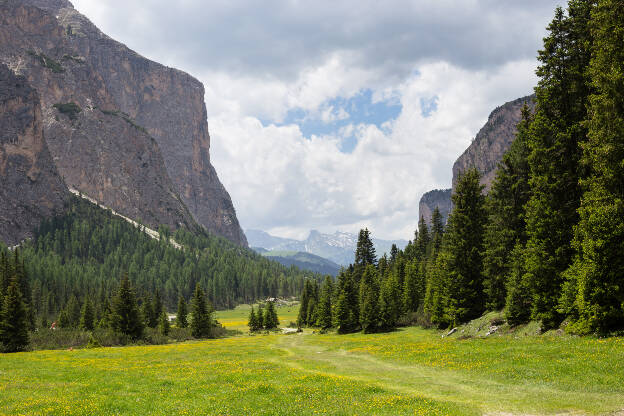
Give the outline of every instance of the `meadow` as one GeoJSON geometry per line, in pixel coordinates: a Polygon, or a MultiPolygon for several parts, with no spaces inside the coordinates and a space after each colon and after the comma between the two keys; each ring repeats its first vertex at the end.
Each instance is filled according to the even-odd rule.
{"type": "MultiPolygon", "coordinates": [[[[302,333],[286,335],[277,333],[250,335],[244,330],[249,306],[242,306],[232,311],[219,312],[217,317],[226,328],[240,331],[238,335],[220,339],[162,345],[19,353],[0,356],[0,414],[44,415],[157,415],[188,414],[219,415],[264,415],[323,414],[346,415],[427,415],[602,414],[621,415],[624,407],[624,338],[601,339],[572,337],[554,334],[516,338],[512,335],[465,339],[442,338],[439,331],[409,328],[383,334],[317,334],[307,330],[302,333]]],[[[296,317],[296,307],[277,309],[283,327],[296,317]]]]}

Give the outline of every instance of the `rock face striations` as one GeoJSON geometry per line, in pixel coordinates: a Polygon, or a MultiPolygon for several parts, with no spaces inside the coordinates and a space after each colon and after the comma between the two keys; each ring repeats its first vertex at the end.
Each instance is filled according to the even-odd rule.
{"type": "Polygon", "coordinates": [[[68,194],[65,186],[53,162],[43,135],[43,123],[39,97],[36,91],[30,86],[25,78],[17,76],[5,66],[0,63],[0,240],[12,245],[30,236],[42,219],[62,212],[68,194]]]}
{"type": "Polygon", "coordinates": [[[181,227],[192,229],[199,223],[210,231],[246,247],[247,242],[238,222],[232,202],[210,162],[209,151],[210,143],[202,83],[187,74],[145,59],[101,32],[66,0],[0,0],[0,60],[18,74],[24,75],[39,94],[43,119],[43,131],[55,164],[68,186],[76,189],[123,214],[153,227],[165,224],[175,229],[181,227]]]}
{"type": "Polygon", "coordinates": [[[484,191],[488,192],[495,176],[498,164],[513,142],[517,131],[516,127],[521,118],[521,110],[525,103],[533,110],[535,96],[531,95],[508,102],[492,111],[486,123],[480,130],[471,144],[456,161],[453,166],[453,190],[460,173],[474,166],[482,175],[481,183],[486,186],[484,191]]]}

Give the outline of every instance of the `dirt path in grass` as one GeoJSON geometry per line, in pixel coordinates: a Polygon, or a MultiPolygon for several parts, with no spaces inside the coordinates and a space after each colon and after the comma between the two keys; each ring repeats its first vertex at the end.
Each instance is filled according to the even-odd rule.
{"type": "Polygon", "coordinates": [[[561,390],[549,386],[526,383],[522,384],[514,384],[497,381],[485,375],[467,371],[429,367],[424,365],[412,365],[379,358],[369,354],[330,349],[314,343],[315,335],[303,334],[276,337],[275,348],[285,353],[281,358],[275,359],[276,363],[289,366],[301,371],[327,376],[345,378],[378,386],[384,389],[410,395],[472,406],[489,415],[558,414],[583,415],[588,403],[603,403],[605,408],[618,408],[617,397],[609,398],[603,394],[561,390]]]}

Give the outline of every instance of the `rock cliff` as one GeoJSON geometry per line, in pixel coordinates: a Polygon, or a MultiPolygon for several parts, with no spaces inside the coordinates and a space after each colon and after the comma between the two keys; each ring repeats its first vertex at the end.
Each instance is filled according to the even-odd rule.
{"type": "Polygon", "coordinates": [[[210,231],[245,246],[247,242],[238,222],[232,202],[210,162],[209,151],[210,145],[203,85],[189,75],[146,59],[105,35],[66,0],[0,0],[0,60],[17,73],[24,75],[40,95],[44,134],[58,170],[69,186],[75,188],[128,217],[139,219],[154,227],[163,223],[173,228],[193,228],[200,224],[210,231]]]}
{"type": "Polygon", "coordinates": [[[534,94],[508,102],[497,108],[490,114],[487,122],[480,130],[471,144],[456,161],[453,166],[453,190],[460,173],[472,167],[478,168],[482,175],[481,183],[485,186],[485,192],[489,191],[496,173],[498,164],[513,142],[517,131],[516,127],[521,117],[521,110],[525,102],[532,110],[534,106],[534,94]]]}
{"type": "Polygon", "coordinates": [[[62,212],[68,194],[65,186],[53,162],[43,135],[43,121],[40,104],[40,98],[36,91],[30,86],[25,78],[17,76],[4,65],[0,64],[0,241],[13,245],[32,235],[32,231],[37,227],[42,219],[62,212]]]}
{"type": "Polygon", "coordinates": [[[451,210],[451,189],[438,190],[433,190],[426,193],[421,197],[419,204],[419,219],[421,215],[429,227],[432,225],[432,214],[437,206],[442,216],[442,223],[446,224],[448,216],[451,210]]]}
{"type": "Polygon", "coordinates": [[[535,106],[534,95],[530,95],[506,103],[492,111],[485,125],[480,129],[472,143],[456,161],[453,166],[452,189],[444,190],[436,190],[425,193],[421,198],[419,205],[419,217],[423,215],[429,226],[431,222],[431,215],[435,207],[438,206],[443,216],[445,223],[452,209],[451,196],[460,173],[472,167],[476,167],[482,174],[481,182],[485,187],[484,191],[488,192],[495,177],[498,164],[513,142],[517,131],[516,127],[521,117],[521,110],[525,103],[533,110],[535,106]]]}

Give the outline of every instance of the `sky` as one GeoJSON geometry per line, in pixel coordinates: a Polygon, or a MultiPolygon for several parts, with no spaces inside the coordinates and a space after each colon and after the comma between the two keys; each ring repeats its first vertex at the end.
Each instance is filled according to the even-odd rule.
{"type": "Polygon", "coordinates": [[[356,0],[210,0],[143,0],[137,3],[119,0],[73,0],[74,6],[107,34],[146,57],[190,73],[204,84],[211,144],[211,159],[234,204],[243,229],[260,229],[282,237],[305,238],[311,228],[332,233],[337,230],[355,232],[366,225],[377,238],[411,238],[418,221],[418,201],[426,191],[451,187],[452,164],[467,147],[494,108],[508,101],[531,94],[536,83],[537,52],[559,1],[543,0],[386,0],[382,1],[356,0]]]}

